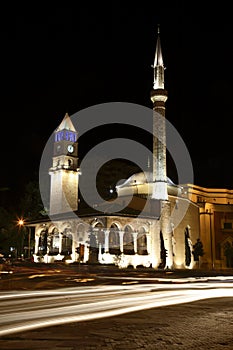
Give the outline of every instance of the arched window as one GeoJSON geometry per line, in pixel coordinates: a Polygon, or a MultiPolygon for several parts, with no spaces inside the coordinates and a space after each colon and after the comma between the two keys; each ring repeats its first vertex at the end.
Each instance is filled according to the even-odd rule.
{"type": "Polygon", "coordinates": [[[83,224],[79,224],[77,228],[77,233],[78,241],[80,241],[80,242],[84,240],[85,230],[85,226],[83,224]]]}
{"type": "Polygon", "coordinates": [[[59,253],[59,233],[57,228],[54,228],[52,232],[48,233],[47,242],[48,254],[53,255],[55,255],[59,253]]]}
{"type": "Polygon", "coordinates": [[[101,229],[98,233],[97,237],[98,241],[98,244],[101,244],[102,248],[104,246],[105,242],[105,235],[103,231],[101,229]]]}
{"type": "Polygon", "coordinates": [[[109,253],[112,254],[120,254],[120,247],[119,234],[119,230],[117,225],[113,223],[110,228],[109,237],[109,253]]]}
{"type": "Polygon", "coordinates": [[[123,250],[124,254],[126,254],[130,255],[135,254],[134,249],[134,242],[133,238],[132,229],[131,227],[127,225],[124,230],[123,241],[123,250]]]}
{"type": "Polygon", "coordinates": [[[63,233],[62,240],[62,252],[60,252],[64,255],[70,255],[72,252],[72,247],[73,241],[72,232],[71,234],[70,229],[66,228],[63,233]]]}
{"type": "Polygon", "coordinates": [[[94,226],[94,231],[96,232],[96,236],[98,244],[99,245],[100,243],[103,248],[105,241],[105,237],[103,229],[103,225],[99,222],[94,226]]]}
{"type": "Polygon", "coordinates": [[[47,230],[42,230],[40,234],[39,240],[38,253],[39,254],[45,255],[47,252],[47,234],[48,234],[47,230]]]}
{"type": "Polygon", "coordinates": [[[137,253],[140,255],[144,255],[148,254],[147,247],[147,238],[145,230],[143,227],[141,227],[137,236],[137,253]]]}

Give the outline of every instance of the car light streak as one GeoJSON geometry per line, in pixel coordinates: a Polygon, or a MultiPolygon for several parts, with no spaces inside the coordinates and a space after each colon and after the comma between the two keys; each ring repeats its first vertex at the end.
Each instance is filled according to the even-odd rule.
{"type": "Polygon", "coordinates": [[[2,336],[7,334],[60,324],[84,321],[96,319],[104,317],[109,317],[152,308],[191,302],[203,299],[223,297],[233,297],[233,283],[221,282],[210,283],[194,283],[173,285],[161,284],[129,285],[125,286],[108,286],[69,288],[50,291],[34,291],[17,293],[0,293],[1,310],[0,329],[0,335],[2,336]]]}
{"type": "Polygon", "coordinates": [[[0,274],[12,274],[14,272],[12,271],[8,271],[2,270],[1,272],[0,270],[0,274]]]}
{"type": "Polygon", "coordinates": [[[73,288],[72,287],[68,288],[62,288],[49,290],[31,291],[13,291],[0,292],[0,299],[23,298],[33,295],[36,296],[47,296],[45,297],[56,295],[63,295],[78,294],[82,294],[86,292],[90,293],[89,294],[93,293],[94,294],[99,292],[102,293],[110,291],[114,291],[121,290],[122,292],[122,286],[118,286],[118,285],[114,286],[108,285],[110,286],[104,286],[104,290],[102,285],[98,286],[93,286],[84,287],[77,289],[77,287],[73,288]],[[102,291],[100,290],[103,289],[102,291]]]}

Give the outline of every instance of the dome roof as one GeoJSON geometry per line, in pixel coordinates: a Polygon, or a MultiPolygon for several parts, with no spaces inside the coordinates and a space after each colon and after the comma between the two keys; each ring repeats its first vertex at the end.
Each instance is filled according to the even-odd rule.
{"type": "MultiPolygon", "coordinates": [[[[151,183],[153,182],[153,173],[149,171],[145,171],[147,172],[142,172],[136,173],[131,176],[121,184],[117,185],[116,188],[120,188],[127,187],[134,185],[141,185],[151,183]]],[[[168,176],[167,179],[167,183],[168,185],[177,187],[177,184],[176,186],[168,176]]]]}
{"type": "MultiPolygon", "coordinates": [[[[135,194],[140,195],[149,195],[152,193],[153,189],[153,174],[150,170],[145,172],[141,172],[134,174],[131,176],[126,180],[120,184],[119,183],[116,187],[116,191],[119,197],[123,196],[135,194]]],[[[182,187],[173,183],[171,179],[167,176],[167,186],[168,194],[171,195],[181,195],[182,191],[182,187]]]]}

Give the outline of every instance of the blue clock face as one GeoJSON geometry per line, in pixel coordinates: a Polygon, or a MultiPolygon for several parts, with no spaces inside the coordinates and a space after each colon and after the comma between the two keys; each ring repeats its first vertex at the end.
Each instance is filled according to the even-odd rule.
{"type": "Polygon", "coordinates": [[[71,153],[75,150],[74,149],[73,145],[68,145],[67,149],[69,153],[71,153]]]}

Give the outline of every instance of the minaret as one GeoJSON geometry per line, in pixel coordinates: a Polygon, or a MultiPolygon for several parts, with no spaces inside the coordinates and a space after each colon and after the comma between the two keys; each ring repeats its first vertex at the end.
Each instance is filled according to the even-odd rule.
{"type": "Polygon", "coordinates": [[[53,163],[52,167],[48,170],[51,177],[50,196],[50,215],[58,214],[78,210],[78,175],[79,177],[78,168],[78,150],[77,133],[67,112],[61,123],[54,133],[55,138],[54,140],[53,163]]]}
{"type": "Polygon", "coordinates": [[[153,67],[154,71],[154,78],[153,89],[151,92],[151,98],[153,105],[153,171],[153,185],[152,198],[160,200],[168,200],[167,187],[166,160],[166,138],[165,103],[167,99],[167,92],[164,88],[164,67],[161,47],[160,38],[160,31],[158,26],[158,35],[154,63],[153,67]]]}
{"type": "Polygon", "coordinates": [[[153,182],[152,199],[159,200],[161,208],[160,219],[160,228],[163,239],[167,257],[166,256],[165,268],[172,268],[173,264],[172,246],[171,213],[171,207],[168,199],[167,184],[166,155],[166,130],[165,107],[165,103],[167,100],[167,92],[164,88],[164,67],[161,47],[160,38],[160,31],[158,26],[158,35],[154,63],[153,67],[154,71],[154,76],[153,89],[151,92],[151,98],[153,105],[153,182]]]}

